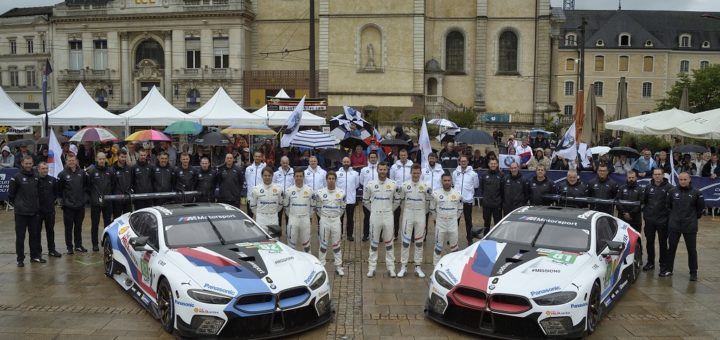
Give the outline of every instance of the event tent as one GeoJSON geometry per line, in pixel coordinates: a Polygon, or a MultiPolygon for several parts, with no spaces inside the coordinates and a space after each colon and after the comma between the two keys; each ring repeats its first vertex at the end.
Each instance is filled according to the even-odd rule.
{"type": "Polygon", "coordinates": [[[100,106],[93,99],[87,92],[80,82],[76,88],[65,101],[53,110],[48,113],[49,120],[48,125],[53,126],[80,125],[115,126],[122,126],[126,124],[126,118],[111,113],[100,106]]]}
{"type": "MultiPolygon", "coordinates": [[[[289,117],[292,113],[292,111],[268,111],[267,105],[266,105],[251,114],[261,118],[266,125],[271,126],[285,126],[289,117]]],[[[326,119],[306,111],[303,111],[300,126],[321,126],[327,124],[326,119]]],[[[290,98],[282,88],[274,98],[290,98]]]]}
{"type": "Polygon", "coordinates": [[[669,110],[655,112],[643,115],[627,118],[606,123],[605,126],[607,129],[618,130],[633,133],[646,135],[661,134],[675,134],[678,125],[691,119],[694,114],[674,108],[669,110]]]}
{"type": "Polygon", "coordinates": [[[127,119],[127,126],[166,126],[178,121],[185,120],[199,122],[198,118],[187,114],[179,110],[167,101],[158,90],[157,87],[153,87],[147,95],[134,107],[119,115],[127,119]]]}
{"type": "Polygon", "coordinates": [[[678,125],[675,130],[677,134],[688,137],[706,139],[720,139],[720,109],[711,110],[702,112],[691,115],[690,119],[683,123],[678,125]]]}
{"type": "Polygon", "coordinates": [[[245,124],[249,123],[258,124],[265,124],[265,120],[248,112],[238,105],[233,100],[221,86],[214,95],[201,107],[190,113],[190,116],[200,119],[201,123],[206,126],[226,126],[236,124],[245,124]]]}
{"type": "Polygon", "coordinates": [[[37,126],[42,125],[43,120],[41,116],[36,116],[26,112],[19,107],[14,100],[8,96],[4,90],[0,86],[0,113],[0,125],[15,126],[37,126]]]}

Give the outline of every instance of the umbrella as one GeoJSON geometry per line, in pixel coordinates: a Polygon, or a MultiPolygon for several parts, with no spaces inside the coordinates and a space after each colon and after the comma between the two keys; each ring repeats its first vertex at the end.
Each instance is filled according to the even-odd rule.
{"type": "Polygon", "coordinates": [[[277,133],[265,125],[257,124],[234,124],[229,127],[222,130],[221,133],[229,135],[274,135],[277,133]]]}
{"type": "Polygon", "coordinates": [[[321,150],[320,155],[327,159],[331,160],[340,161],[345,157],[347,156],[347,154],[341,150],[334,148],[328,148],[328,149],[321,150]]]}
{"type": "Polygon", "coordinates": [[[202,125],[196,122],[190,121],[177,121],[165,127],[164,133],[169,134],[181,135],[185,134],[190,135],[195,135],[199,134],[202,130],[202,125]]]}
{"type": "Polygon", "coordinates": [[[125,140],[126,141],[171,141],[171,138],[166,135],[161,131],[155,130],[149,129],[151,130],[144,130],[138,131],[128,136],[125,140]]]}
{"type": "Polygon", "coordinates": [[[449,128],[437,136],[436,135],[436,139],[440,141],[453,141],[455,135],[464,130],[467,130],[464,128],[449,128]]]}
{"type": "Polygon", "coordinates": [[[468,129],[470,130],[464,130],[459,133],[455,135],[455,143],[476,144],[493,144],[496,142],[491,135],[484,131],[478,130],[468,129]]]}
{"type": "Polygon", "coordinates": [[[62,135],[68,138],[70,138],[74,136],[77,132],[77,131],[70,130],[62,132],[62,135]]]}
{"type": "Polygon", "coordinates": [[[409,143],[406,141],[398,139],[383,139],[380,144],[384,146],[409,146],[409,143]]]}
{"type": "Polygon", "coordinates": [[[308,148],[313,149],[319,149],[334,148],[338,144],[338,140],[333,136],[324,133],[319,131],[311,130],[298,131],[293,139],[290,144],[292,146],[308,148]]]}
{"type": "Polygon", "coordinates": [[[529,136],[532,137],[536,137],[541,134],[545,135],[544,136],[544,137],[548,137],[554,134],[554,132],[548,131],[541,129],[537,128],[535,129],[531,129],[529,133],[529,136]]]}
{"type": "Polygon", "coordinates": [[[451,128],[458,128],[457,124],[447,119],[435,118],[437,119],[431,119],[426,123],[430,124],[451,128]]]}
{"type": "Polygon", "coordinates": [[[689,112],[690,107],[689,104],[689,98],[688,87],[684,85],[682,92],[678,109],[689,112]]]}
{"type": "MultiPolygon", "coordinates": [[[[48,145],[49,143],[49,137],[45,136],[47,137],[42,137],[37,140],[37,144],[41,144],[48,145]]],[[[61,135],[60,136],[56,136],[58,141],[58,143],[64,143],[68,142],[68,138],[65,137],[61,135]]]]}
{"type": "Polygon", "coordinates": [[[358,144],[364,148],[365,148],[369,145],[363,140],[359,138],[355,137],[350,137],[341,141],[340,144],[342,147],[347,148],[353,150],[355,149],[358,144]]]}
{"type": "Polygon", "coordinates": [[[73,142],[99,142],[101,143],[117,141],[118,139],[113,132],[105,128],[101,127],[88,127],[80,130],[68,141],[73,142]]]}
{"type": "Polygon", "coordinates": [[[608,153],[611,149],[610,147],[606,146],[598,146],[588,149],[590,150],[592,154],[603,154],[608,153]]]}
{"type": "Polygon", "coordinates": [[[614,118],[617,120],[628,118],[628,113],[627,90],[627,85],[625,77],[621,77],[618,86],[618,96],[616,104],[616,114],[614,118]]]}
{"type": "Polygon", "coordinates": [[[217,132],[211,132],[202,136],[202,138],[194,140],[194,144],[209,146],[222,146],[226,145],[230,143],[229,138],[225,135],[221,133],[217,132]]]}
{"type": "Polygon", "coordinates": [[[33,140],[29,139],[22,139],[18,140],[12,141],[7,144],[8,147],[13,148],[19,147],[22,146],[26,146],[35,144],[35,142],[33,140]]]}
{"type": "Polygon", "coordinates": [[[628,157],[629,158],[636,158],[640,156],[639,152],[635,149],[628,147],[624,147],[620,146],[622,147],[615,147],[611,149],[608,153],[610,156],[621,156],[623,155],[628,157]]]}
{"type": "Polygon", "coordinates": [[[589,92],[587,97],[586,110],[585,116],[583,122],[582,134],[581,141],[589,145],[596,145],[599,139],[597,121],[597,113],[595,91],[595,84],[590,84],[589,92]]]}
{"type": "Polygon", "coordinates": [[[681,145],[674,147],[672,151],[674,152],[687,153],[704,153],[709,151],[706,147],[698,145],[688,144],[686,145],[681,145]]]}

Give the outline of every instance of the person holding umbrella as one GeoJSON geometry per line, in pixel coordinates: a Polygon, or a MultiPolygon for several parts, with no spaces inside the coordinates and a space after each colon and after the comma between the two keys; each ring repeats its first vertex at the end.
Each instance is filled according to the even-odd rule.
{"type": "Polygon", "coordinates": [[[239,208],[240,206],[241,193],[244,182],[244,171],[239,166],[235,165],[235,159],[232,153],[227,153],[225,156],[224,164],[217,169],[217,181],[219,188],[219,193],[217,199],[218,202],[228,204],[239,208]]]}
{"type": "Polygon", "coordinates": [[[103,226],[107,227],[110,223],[112,219],[112,203],[104,201],[103,197],[112,193],[113,189],[113,184],[115,175],[113,169],[106,164],[106,154],[99,151],[96,155],[96,163],[87,170],[87,188],[89,192],[91,211],[91,242],[93,251],[99,251],[98,229],[101,213],[103,220],[103,226]]]}

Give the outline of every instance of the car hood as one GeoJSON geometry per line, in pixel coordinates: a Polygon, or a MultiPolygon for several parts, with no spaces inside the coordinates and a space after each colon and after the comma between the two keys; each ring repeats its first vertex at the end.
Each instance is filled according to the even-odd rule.
{"type": "Polygon", "coordinates": [[[531,247],[505,243],[492,240],[482,240],[463,251],[446,256],[439,264],[438,268],[456,285],[469,287],[492,293],[509,293],[531,297],[538,296],[554,291],[558,291],[570,285],[580,272],[585,269],[590,258],[590,254],[584,253],[566,252],[558,250],[531,247]]]}
{"type": "Polygon", "coordinates": [[[274,240],[269,240],[261,242],[241,243],[205,247],[183,248],[171,249],[168,253],[167,259],[191,277],[204,289],[212,290],[232,296],[261,293],[275,293],[290,288],[300,286],[306,286],[322,268],[314,257],[294,250],[283,244],[274,240]]]}

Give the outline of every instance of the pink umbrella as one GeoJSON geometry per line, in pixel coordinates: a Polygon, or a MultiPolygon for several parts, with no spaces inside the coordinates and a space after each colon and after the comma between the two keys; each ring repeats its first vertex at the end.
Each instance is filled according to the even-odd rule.
{"type": "Polygon", "coordinates": [[[118,139],[113,132],[105,128],[101,127],[87,127],[77,132],[69,141],[72,142],[99,142],[101,143],[117,141],[118,139]]]}
{"type": "Polygon", "coordinates": [[[149,129],[151,130],[144,130],[138,131],[132,134],[125,139],[125,141],[168,141],[168,142],[172,141],[171,138],[166,135],[161,131],[155,130],[149,129]]]}

